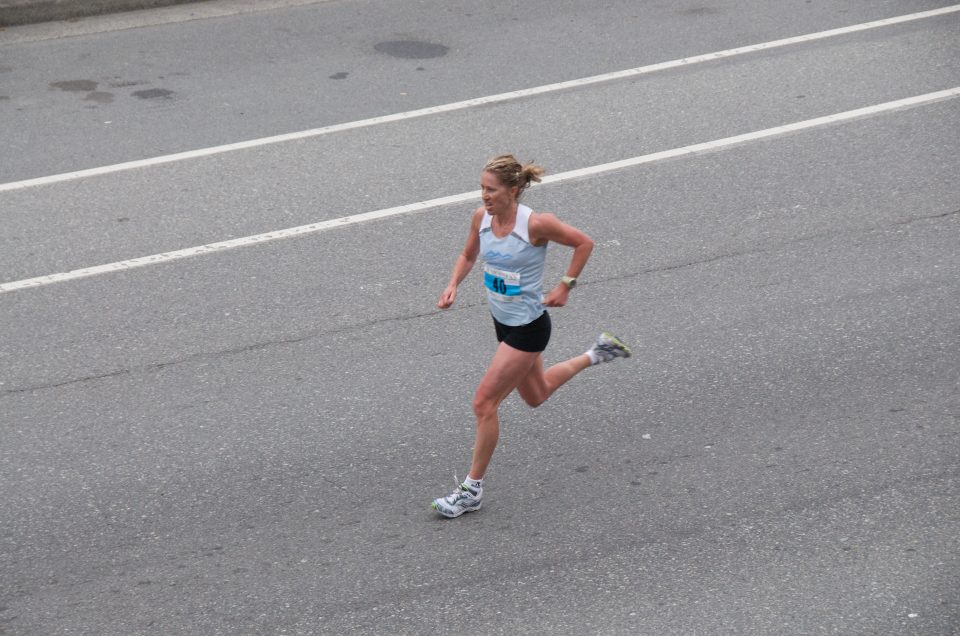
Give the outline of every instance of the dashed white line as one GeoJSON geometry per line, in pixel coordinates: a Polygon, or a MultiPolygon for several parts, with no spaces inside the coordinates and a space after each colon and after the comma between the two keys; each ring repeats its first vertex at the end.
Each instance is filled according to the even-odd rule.
{"type": "Polygon", "coordinates": [[[463,101],[301,131],[110,165],[0,184],[0,193],[10,191],[131,170],[297,140],[459,110],[596,84],[635,77],[660,71],[803,43],[959,12],[959,4],[930,10],[741,47],[583,78],[471,99],[463,101]]]}
{"type": "MultiPolygon", "coordinates": [[[[453,195],[280,230],[102,265],[0,284],[0,294],[17,290],[48,285],[108,273],[121,271],[293,237],[306,235],[374,220],[424,211],[442,206],[479,200],[479,190],[453,195]]],[[[569,171],[545,177],[542,184],[557,183],[678,157],[699,154],[753,141],[764,139],[878,114],[927,104],[960,96],[960,86],[949,89],[893,101],[711,141],[569,171]]]]}

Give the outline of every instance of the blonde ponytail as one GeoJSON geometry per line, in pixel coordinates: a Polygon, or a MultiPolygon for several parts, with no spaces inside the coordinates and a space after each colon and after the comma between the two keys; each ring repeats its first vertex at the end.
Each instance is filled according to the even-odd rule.
{"type": "Polygon", "coordinates": [[[532,182],[540,182],[545,171],[542,167],[531,162],[521,165],[517,159],[511,154],[504,154],[496,157],[487,162],[483,171],[493,173],[501,183],[508,188],[515,186],[519,187],[518,198],[532,182]]]}

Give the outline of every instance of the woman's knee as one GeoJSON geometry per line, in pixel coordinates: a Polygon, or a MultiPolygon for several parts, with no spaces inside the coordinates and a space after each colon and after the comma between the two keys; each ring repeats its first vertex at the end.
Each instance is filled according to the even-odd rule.
{"type": "Polygon", "coordinates": [[[518,392],[526,404],[533,408],[536,408],[543,404],[550,397],[550,392],[546,383],[543,377],[542,370],[538,375],[534,369],[534,373],[527,377],[518,387],[518,392]]]}
{"type": "Polygon", "coordinates": [[[498,409],[498,403],[493,399],[479,393],[475,395],[473,402],[473,410],[478,420],[483,420],[493,415],[495,415],[498,409]]]}
{"type": "Polygon", "coordinates": [[[539,392],[523,391],[521,396],[525,403],[532,408],[536,408],[546,402],[547,396],[539,392]]]}

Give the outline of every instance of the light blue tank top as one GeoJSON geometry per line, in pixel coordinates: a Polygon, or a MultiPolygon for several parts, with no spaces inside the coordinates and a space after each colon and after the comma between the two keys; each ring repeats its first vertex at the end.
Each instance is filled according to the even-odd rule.
{"type": "Polygon", "coordinates": [[[530,242],[528,230],[529,220],[532,210],[525,205],[518,205],[515,227],[507,237],[497,238],[491,229],[492,216],[485,212],[479,229],[480,245],[480,254],[484,262],[484,285],[487,291],[488,301],[492,314],[497,321],[508,326],[520,326],[532,322],[541,316],[544,310],[542,303],[544,266],[547,249],[547,245],[535,246],[530,242]]]}

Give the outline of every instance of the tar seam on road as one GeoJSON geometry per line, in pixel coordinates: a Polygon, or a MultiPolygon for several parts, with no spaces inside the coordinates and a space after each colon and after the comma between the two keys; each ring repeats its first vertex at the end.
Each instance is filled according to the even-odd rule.
{"type": "Polygon", "coordinates": [[[456,102],[447,104],[291,133],[284,134],[99,167],[0,184],[0,192],[15,190],[136,169],[302,139],[459,110],[600,83],[631,78],[660,71],[803,43],[959,12],[960,4],[937,9],[852,25],[824,31],[710,53],[615,72],[456,102]]]}
{"type": "MultiPolygon", "coordinates": [[[[458,194],[270,232],[102,265],[0,284],[0,294],[14,291],[151,265],[283,239],[306,235],[374,220],[419,212],[444,206],[479,199],[479,190],[458,194]]],[[[696,155],[750,142],[893,111],[924,105],[960,96],[960,86],[949,89],[893,101],[711,141],[569,171],[544,177],[542,185],[591,176],[678,157],[696,155]]]]}
{"type": "MultiPolygon", "coordinates": [[[[42,391],[138,373],[154,372],[187,363],[233,355],[279,346],[302,343],[315,338],[347,333],[367,333],[371,327],[389,323],[396,323],[432,317],[447,312],[468,311],[485,305],[486,300],[477,302],[465,302],[452,309],[442,310],[436,309],[374,319],[326,330],[314,329],[296,335],[217,350],[193,353],[180,358],[157,363],[151,363],[123,369],[20,387],[0,389],[0,400],[5,396],[42,391]]],[[[624,274],[609,276],[581,283],[583,287],[617,281],[627,280],[655,273],[667,273],[695,266],[702,266],[734,258],[753,255],[774,253],[790,246],[828,237],[837,237],[837,231],[830,231],[806,235],[769,247],[724,253],[679,263],[662,265],[624,274]]],[[[941,219],[960,215],[960,209],[943,213],[906,219],[890,223],[864,227],[856,230],[870,232],[891,227],[941,219]]],[[[847,230],[840,235],[852,233],[847,230]]]]}

